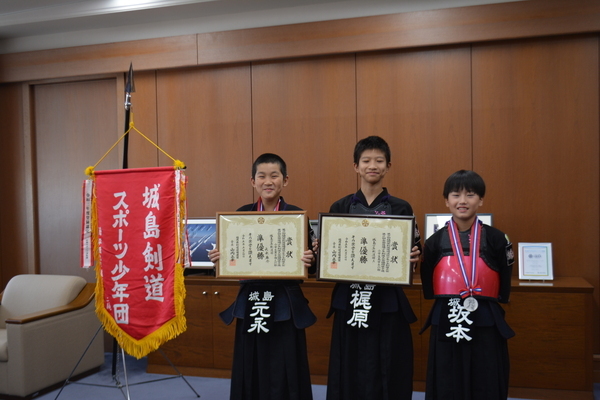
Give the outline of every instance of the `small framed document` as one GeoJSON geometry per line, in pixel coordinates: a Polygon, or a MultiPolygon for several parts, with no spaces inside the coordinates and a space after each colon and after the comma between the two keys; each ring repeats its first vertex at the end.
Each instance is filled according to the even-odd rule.
{"type": "Polygon", "coordinates": [[[553,280],[552,246],[551,243],[518,243],[519,277],[519,279],[528,280],[553,280]]]}
{"type": "Polygon", "coordinates": [[[286,211],[282,212],[217,212],[217,234],[220,259],[216,266],[216,276],[249,279],[305,279],[308,273],[301,259],[307,246],[308,228],[308,220],[305,211],[286,211]]]}
{"type": "Polygon", "coordinates": [[[334,214],[327,214],[321,213],[319,217],[320,239],[319,246],[317,279],[322,280],[389,284],[398,285],[412,285],[412,269],[410,261],[410,253],[414,244],[415,218],[411,216],[334,214]]]}
{"type": "MultiPolygon", "coordinates": [[[[448,213],[443,213],[439,214],[425,214],[425,241],[433,234],[438,230],[444,227],[447,222],[452,218],[452,214],[448,213]]],[[[492,214],[487,213],[479,214],[478,212],[477,216],[482,222],[482,223],[487,225],[492,226],[492,214]]]]}

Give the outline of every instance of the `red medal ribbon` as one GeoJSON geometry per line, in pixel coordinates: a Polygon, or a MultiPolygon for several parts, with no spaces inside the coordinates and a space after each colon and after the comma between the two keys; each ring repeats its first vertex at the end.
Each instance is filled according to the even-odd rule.
{"type": "Polygon", "coordinates": [[[449,222],[449,231],[451,238],[451,243],[455,257],[457,257],[465,284],[465,288],[460,291],[459,295],[463,298],[474,295],[474,293],[479,293],[483,290],[477,285],[477,271],[476,266],[479,255],[479,243],[480,239],[481,223],[477,217],[471,227],[470,238],[470,253],[472,269],[470,282],[467,272],[463,255],[462,247],[460,244],[458,229],[452,218],[449,222]]]}
{"type": "MultiPolygon", "coordinates": [[[[264,208],[263,202],[261,197],[260,196],[257,202],[257,211],[265,211],[264,208]]],[[[279,211],[281,199],[281,197],[278,201],[276,206],[273,211],[279,211]]]]}

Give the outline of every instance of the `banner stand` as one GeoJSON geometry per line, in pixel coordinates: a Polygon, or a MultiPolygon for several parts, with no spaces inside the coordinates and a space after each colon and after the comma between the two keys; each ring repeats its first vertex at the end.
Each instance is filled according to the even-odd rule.
{"type": "Polygon", "coordinates": [[[68,378],[64,382],[55,399],[57,400],[66,386],[70,384],[74,384],[112,388],[119,389],[123,395],[127,400],[131,400],[129,390],[129,386],[139,385],[149,383],[179,378],[183,379],[190,389],[193,391],[197,398],[201,397],[196,391],[185,377],[170,360],[160,347],[158,350],[165,359],[177,374],[169,377],[161,378],[128,384],[127,371],[125,357],[125,353],[122,348],[118,351],[118,346],[115,339],[113,338],[114,342],[112,358],[112,375],[113,385],[93,384],[75,381],[70,381],[75,371],[103,327],[100,326],[90,341],[88,345],[74,367],[68,378]],[[125,380],[124,386],[120,380],[117,371],[117,359],[119,352],[122,359],[124,382],[125,380]]]}

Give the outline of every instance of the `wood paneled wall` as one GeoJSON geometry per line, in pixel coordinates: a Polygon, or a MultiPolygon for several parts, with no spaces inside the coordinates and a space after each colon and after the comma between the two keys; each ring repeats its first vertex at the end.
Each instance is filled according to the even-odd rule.
{"type": "Polygon", "coordinates": [[[417,217],[417,223],[424,228],[424,213],[446,212],[442,193],[443,183],[450,173],[462,168],[468,169],[472,168],[471,91],[471,50],[469,46],[404,50],[392,52],[359,54],[357,58],[358,112],[357,124],[360,138],[373,134],[386,138],[392,150],[392,167],[386,178],[386,185],[391,193],[410,202],[417,217]]]}
{"type": "Polygon", "coordinates": [[[21,84],[0,85],[0,119],[2,123],[2,128],[0,152],[0,184],[1,188],[0,203],[0,275],[2,287],[4,287],[9,278],[20,273],[35,272],[30,266],[36,265],[36,260],[28,258],[27,244],[28,240],[28,229],[31,225],[28,213],[28,208],[24,205],[24,201],[27,197],[27,183],[26,175],[29,170],[27,160],[25,156],[26,142],[23,126],[23,97],[21,84]]]}
{"type": "MultiPolygon", "coordinates": [[[[513,10],[525,11],[534,19],[531,3],[545,8],[523,39],[507,41],[488,41],[493,38],[473,33],[473,44],[461,36],[463,43],[437,46],[431,33],[426,47],[413,40],[404,48],[305,57],[189,67],[189,36],[182,37],[179,47],[165,50],[175,39],[145,45],[131,58],[143,57],[145,71],[137,72],[132,107],[136,127],[172,156],[185,162],[190,180],[188,198],[190,216],[209,216],[220,210],[232,210],[255,199],[249,182],[251,161],[264,151],[280,153],[287,161],[291,181],[284,191],[285,199],[308,210],[311,219],[328,210],[333,201],[359,187],[352,166],[352,148],[358,139],[373,134],[384,136],[392,147],[392,168],[385,184],[392,193],[412,203],[420,226],[424,226],[424,213],[445,212],[441,190],[446,176],[460,168],[473,168],[482,174],[489,187],[482,211],[494,213],[494,224],[510,235],[512,241],[553,242],[555,275],[584,277],[595,286],[595,338],[599,336],[600,243],[599,88],[599,28],[589,27],[588,15],[598,12],[597,2],[534,1],[482,8],[489,19],[476,23],[470,7],[464,15],[449,10],[447,26],[438,18],[444,11],[429,14],[413,13],[413,17],[437,20],[448,33],[465,18],[495,32],[491,10],[503,12],[504,17],[519,19],[517,26],[527,26],[513,10]],[[531,35],[555,31],[540,26],[558,21],[563,21],[561,33],[579,33],[573,26],[595,33],[529,39],[531,35]],[[153,62],[152,50],[180,53],[175,63],[153,62]]],[[[3,286],[14,274],[32,272],[81,274],[93,280],[93,273],[79,271],[80,187],[86,166],[95,163],[123,132],[123,75],[92,75],[115,67],[101,61],[116,55],[103,48],[101,52],[84,51],[82,57],[99,63],[85,76],[68,61],[51,70],[70,79],[38,81],[40,60],[49,60],[51,53],[0,58],[4,79],[25,63],[30,62],[30,81],[24,68],[17,77],[25,82],[0,86],[0,113],[4,123],[0,153],[2,193],[0,212],[0,276],[3,286]]],[[[134,133],[130,138],[130,167],[169,165],[173,162],[134,133]]],[[[242,45],[284,28],[262,30],[263,36],[231,34],[225,42],[216,34],[216,47],[242,45]]],[[[376,34],[372,19],[346,21],[361,39],[359,45],[368,48],[369,31],[376,34]]],[[[97,168],[104,169],[121,168],[121,146],[97,168]]],[[[315,55],[337,42],[333,32],[330,45],[321,31],[315,55]]],[[[270,52],[268,57],[283,57],[289,53],[270,52]]],[[[290,37],[268,39],[290,44],[290,37]]],[[[380,39],[373,39],[372,49],[380,49],[380,39]]],[[[600,338],[593,351],[600,353],[600,338]]]]}
{"type": "Polygon", "coordinates": [[[599,193],[599,114],[598,37],[582,37],[475,46],[473,52],[473,167],[486,177],[490,190],[484,205],[485,210],[492,212],[499,228],[509,233],[513,242],[553,242],[554,273],[558,276],[580,275],[588,279],[597,288],[600,267],[598,227],[599,215],[600,198],[599,193]]]}
{"type": "MultiPolygon", "coordinates": [[[[251,114],[251,70],[249,64],[221,67],[160,71],[157,75],[158,142],[171,156],[182,160],[186,165],[190,182],[188,186],[188,212],[191,217],[213,217],[216,211],[232,211],[244,204],[252,202],[253,190],[250,184],[250,168],[253,160],[251,114]]],[[[161,154],[160,165],[173,165],[170,159],[161,154]]]]}
{"type": "MultiPolygon", "coordinates": [[[[81,216],[82,182],[86,178],[85,169],[99,161],[105,153],[118,140],[116,97],[116,78],[34,85],[32,103],[35,125],[34,155],[37,227],[39,248],[39,272],[53,274],[78,274],[95,281],[94,271],[83,270],[78,267],[80,253],[78,245],[81,235],[81,216]]],[[[112,152],[97,166],[99,170],[121,168],[118,152],[112,152]]]]}
{"type": "MultiPolygon", "coordinates": [[[[356,138],[356,106],[355,55],[338,56],[253,64],[253,140],[254,154],[259,155],[265,152],[273,152],[281,155],[286,161],[290,180],[283,193],[287,201],[308,210],[310,219],[316,219],[319,212],[328,212],[330,204],[356,188],[356,179],[352,164],[352,153],[356,138]]],[[[247,166],[243,173],[249,178],[250,172],[247,166]]]]}

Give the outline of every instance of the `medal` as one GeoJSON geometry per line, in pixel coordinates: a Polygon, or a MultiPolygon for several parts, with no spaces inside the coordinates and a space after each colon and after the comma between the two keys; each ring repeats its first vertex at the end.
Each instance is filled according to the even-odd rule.
{"type": "Polygon", "coordinates": [[[478,307],[478,301],[472,296],[470,296],[464,299],[463,307],[470,312],[474,312],[478,307]]]}

